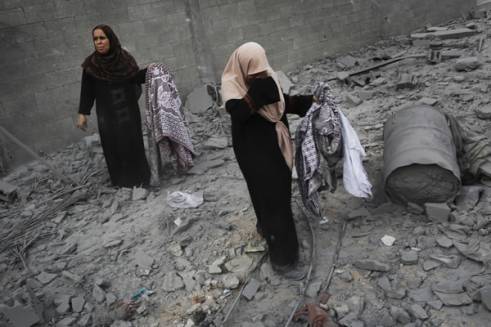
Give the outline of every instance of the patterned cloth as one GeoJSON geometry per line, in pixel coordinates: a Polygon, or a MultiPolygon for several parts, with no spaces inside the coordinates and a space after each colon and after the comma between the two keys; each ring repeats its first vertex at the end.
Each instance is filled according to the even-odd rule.
{"type": "Polygon", "coordinates": [[[340,116],[339,111],[330,92],[330,88],[327,83],[320,83],[315,87],[314,95],[317,99],[317,103],[314,102],[299,126],[296,132],[295,142],[296,148],[296,165],[299,187],[304,205],[316,216],[320,216],[319,191],[327,189],[333,193],[336,188],[335,166],[342,157],[343,153],[343,146],[340,116]]]}
{"type": "Polygon", "coordinates": [[[171,156],[175,158],[180,169],[189,169],[193,164],[193,156],[195,153],[190,134],[182,108],[182,103],[172,75],[165,65],[153,63],[149,65],[147,70],[145,88],[146,92],[146,122],[149,153],[149,161],[151,172],[151,177],[150,184],[154,186],[159,185],[160,178],[159,167],[163,167],[165,163],[171,162],[171,156]]]}

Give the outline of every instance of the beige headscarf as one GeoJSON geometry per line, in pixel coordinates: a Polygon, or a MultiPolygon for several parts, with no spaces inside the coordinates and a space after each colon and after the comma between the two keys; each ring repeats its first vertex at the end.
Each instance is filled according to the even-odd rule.
{"type": "Polygon", "coordinates": [[[293,147],[289,131],[285,124],[281,121],[285,108],[285,102],[278,78],[268,62],[264,48],[256,42],[249,42],[242,45],[235,50],[230,57],[224,69],[222,76],[221,92],[224,103],[231,99],[241,99],[247,94],[248,88],[245,77],[259,73],[265,72],[274,79],[278,88],[280,97],[280,101],[275,103],[263,106],[257,111],[261,116],[271,122],[275,123],[276,132],[280,149],[290,170],[292,169],[293,161],[293,147]]]}

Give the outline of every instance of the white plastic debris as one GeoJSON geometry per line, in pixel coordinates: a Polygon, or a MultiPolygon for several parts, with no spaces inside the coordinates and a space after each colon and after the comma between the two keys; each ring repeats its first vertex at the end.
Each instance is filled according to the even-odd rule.
{"type": "Polygon", "coordinates": [[[395,238],[395,237],[389,235],[385,235],[381,238],[381,242],[382,241],[384,245],[388,246],[392,246],[394,243],[396,239],[395,238]]]}
{"type": "Polygon", "coordinates": [[[319,222],[320,226],[321,225],[325,224],[329,222],[329,219],[325,216],[323,216],[319,222]]]}
{"type": "Polygon", "coordinates": [[[199,206],[203,203],[203,192],[201,191],[193,193],[189,193],[178,191],[170,193],[167,197],[167,202],[171,207],[176,208],[195,208],[199,206]]]}

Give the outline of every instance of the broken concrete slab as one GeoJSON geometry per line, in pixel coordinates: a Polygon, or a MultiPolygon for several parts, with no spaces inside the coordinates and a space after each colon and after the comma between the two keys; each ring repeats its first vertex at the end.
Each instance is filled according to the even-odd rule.
{"type": "Polygon", "coordinates": [[[186,98],[185,107],[189,110],[194,114],[200,114],[205,112],[205,111],[213,106],[213,101],[208,92],[206,86],[201,86],[194,89],[186,98]]]}
{"type": "Polygon", "coordinates": [[[132,190],[132,201],[145,200],[147,197],[149,193],[149,192],[147,189],[139,187],[134,187],[132,190]]]}
{"type": "Polygon", "coordinates": [[[413,317],[417,318],[415,319],[425,320],[429,318],[429,317],[426,311],[421,306],[417,304],[414,304],[409,307],[409,310],[413,317]]]}
{"type": "Polygon", "coordinates": [[[14,327],[29,327],[41,322],[40,316],[39,316],[31,305],[23,305],[17,302],[16,301],[12,307],[2,304],[0,306],[0,312],[4,314],[10,321],[14,327]]]}
{"type": "Polygon", "coordinates": [[[429,219],[435,222],[441,222],[439,223],[447,222],[451,210],[446,203],[425,203],[424,205],[426,213],[429,219]]]}
{"type": "Polygon", "coordinates": [[[259,289],[260,285],[260,284],[256,279],[252,278],[251,278],[245,287],[242,293],[242,296],[249,300],[249,301],[253,299],[259,289]]]}
{"type": "Polygon", "coordinates": [[[363,260],[354,261],[353,266],[359,269],[375,271],[386,272],[390,271],[391,267],[389,264],[381,262],[377,260],[369,259],[361,259],[363,260]]]}
{"type": "Polygon", "coordinates": [[[175,272],[169,272],[167,273],[166,273],[163,279],[162,289],[165,291],[169,292],[173,292],[184,288],[185,286],[181,277],[175,272]]]}
{"type": "Polygon", "coordinates": [[[418,263],[418,252],[411,250],[404,250],[400,252],[401,258],[401,263],[405,265],[413,265],[418,263]]]}
{"type": "Polygon", "coordinates": [[[471,298],[466,294],[468,293],[448,294],[435,291],[434,290],[435,295],[442,301],[444,305],[449,306],[461,306],[470,304],[473,302],[471,298]]]}
{"type": "Polygon", "coordinates": [[[242,256],[234,258],[226,263],[225,267],[229,272],[238,273],[243,273],[247,272],[252,265],[253,261],[252,258],[247,255],[242,255],[242,256]]]}
{"type": "Polygon", "coordinates": [[[478,33],[477,31],[471,29],[465,28],[458,28],[458,29],[438,31],[426,33],[414,33],[410,35],[413,40],[432,39],[434,38],[445,39],[460,38],[474,35],[478,33]]]}
{"type": "Polygon", "coordinates": [[[468,57],[466,58],[462,58],[457,60],[454,66],[455,70],[458,71],[471,71],[476,69],[480,67],[482,65],[481,64],[480,60],[476,57],[468,57]]]}

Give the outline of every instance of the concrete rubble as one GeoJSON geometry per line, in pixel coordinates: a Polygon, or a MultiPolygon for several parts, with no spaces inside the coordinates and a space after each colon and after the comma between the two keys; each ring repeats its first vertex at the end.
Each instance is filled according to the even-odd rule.
{"type": "MultiPolygon", "coordinates": [[[[94,135],[46,157],[49,162],[79,183],[71,187],[49,175],[43,163],[35,162],[19,167],[1,181],[15,188],[16,201],[0,201],[0,287],[0,325],[20,327],[47,322],[55,326],[219,326],[237,298],[237,307],[227,320],[229,326],[283,326],[306,285],[279,277],[263,257],[266,249],[255,229],[255,218],[246,186],[231,148],[230,121],[226,113],[214,104],[203,86],[188,95],[185,111],[199,155],[193,168],[184,175],[171,169],[164,175],[161,189],[111,188],[98,136],[94,135]],[[184,193],[197,195],[200,200],[192,205],[183,205],[184,200],[167,196],[184,193]]],[[[334,58],[326,58],[279,76],[291,94],[308,94],[316,81],[329,80],[339,106],[351,121],[367,153],[365,164],[375,190],[373,199],[364,201],[348,196],[340,182],[336,193],[321,193],[322,210],[327,218],[323,224],[313,220],[317,256],[305,300],[318,304],[330,270],[342,226],[346,226],[328,292],[331,296],[323,307],[340,326],[487,326],[491,318],[491,183],[465,186],[454,202],[399,206],[388,203],[381,186],[383,158],[383,123],[393,112],[412,104],[423,103],[455,116],[464,127],[491,138],[490,120],[491,47],[479,40],[491,27],[491,20],[480,18],[422,30],[407,37],[398,37],[334,58]],[[441,37],[445,50],[459,57],[445,57],[437,64],[427,63],[428,41],[436,36],[441,37]],[[394,61],[385,65],[377,65],[382,61],[394,61]],[[377,64],[376,69],[362,70],[377,64]]],[[[301,213],[298,189],[294,184],[292,202],[303,256],[308,260],[311,244],[310,230],[301,213]]],[[[291,116],[290,127],[293,132],[301,119],[291,116]]]]}

